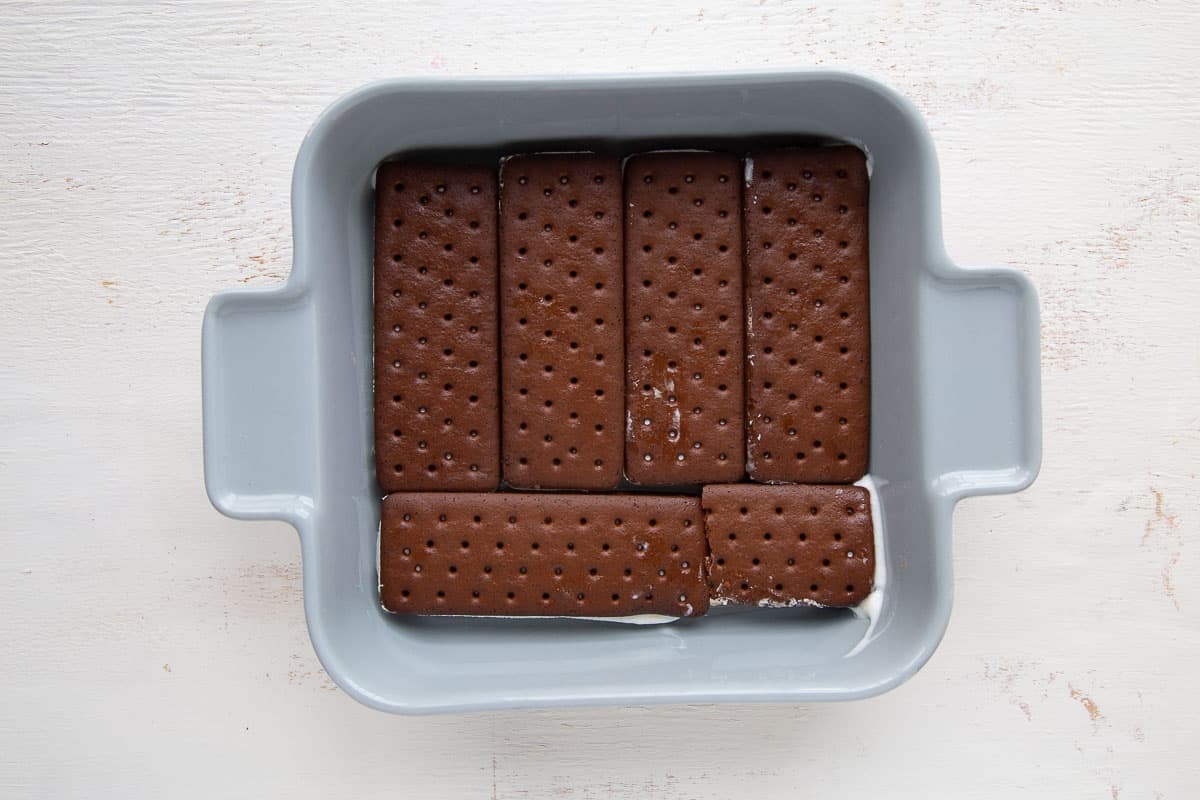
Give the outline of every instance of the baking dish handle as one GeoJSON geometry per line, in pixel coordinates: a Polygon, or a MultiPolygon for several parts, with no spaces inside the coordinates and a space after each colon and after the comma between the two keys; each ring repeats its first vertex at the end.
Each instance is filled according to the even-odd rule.
{"type": "Polygon", "coordinates": [[[205,480],[210,501],[222,513],[238,519],[278,519],[297,524],[311,513],[316,461],[313,436],[316,408],[312,388],[304,382],[314,374],[313,311],[309,298],[286,287],[277,290],[228,292],[216,295],[205,310],[202,340],[202,374],[205,480]]]}
{"type": "Polygon", "coordinates": [[[1004,268],[948,268],[925,286],[922,321],[926,355],[926,426],[930,432],[927,462],[936,492],[953,502],[969,496],[1015,492],[1027,487],[1039,472],[1041,457],[1039,318],[1036,290],[1024,274],[1004,268]]]}

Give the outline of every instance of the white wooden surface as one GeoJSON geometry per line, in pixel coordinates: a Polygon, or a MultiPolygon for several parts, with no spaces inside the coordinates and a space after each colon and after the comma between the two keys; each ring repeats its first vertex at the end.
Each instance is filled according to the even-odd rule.
{"type": "Polygon", "coordinates": [[[1189,798],[1200,796],[1197,669],[1200,665],[1200,313],[1200,53],[1197,6],[1070,2],[847,4],[835,10],[782,2],[528,3],[501,15],[431,1],[386,8],[295,1],[274,3],[0,3],[0,715],[0,796],[540,798],[910,797],[1189,798]],[[917,678],[885,697],[852,705],[641,708],[406,719],[369,712],[335,690],[314,657],[303,624],[297,540],[285,525],[233,523],[208,507],[200,470],[199,324],[204,303],[216,290],[281,281],[291,264],[288,191],[293,157],[309,122],[339,94],[379,76],[775,68],[811,65],[852,68],[880,77],[911,96],[927,116],[941,156],[947,247],[960,262],[1012,264],[1034,277],[1043,301],[1045,461],[1040,481],[1024,495],[966,502],[956,514],[956,610],[943,646],[917,678]]]}

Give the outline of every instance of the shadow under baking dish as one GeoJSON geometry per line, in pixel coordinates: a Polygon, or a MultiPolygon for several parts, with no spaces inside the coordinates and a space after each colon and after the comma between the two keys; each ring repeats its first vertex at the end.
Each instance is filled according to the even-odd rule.
{"type": "Polygon", "coordinates": [[[890,689],[921,668],[941,639],[951,608],[950,523],[954,504],[964,496],[1020,490],[1034,479],[1040,460],[1037,304],[1029,281],[1008,269],[961,270],[947,259],[942,248],[936,160],[930,138],[916,110],[891,90],[856,75],[813,72],[789,74],[619,78],[390,81],[366,87],[336,102],[315,124],[297,158],[293,187],[294,270],[280,290],[219,294],[206,311],[203,351],[206,485],[215,507],[237,518],[288,520],[301,533],[306,615],[315,649],[332,678],[352,696],[376,708],[406,713],[568,705],[771,700],[808,701],[861,698],[890,689]],[[548,141],[631,152],[669,143],[742,148],[746,142],[796,143],[800,138],[855,142],[872,158],[869,244],[871,256],[872,400],[870,463],[886,539],[887,592],[869,643],[856,649],[867,623],[848,612],[717,608],[708,617],[652,627],[561,620],[399,619],[380,610],[376,566],[380,493],[372,472],[372,179],[377,163],[392,155],[436,148],[493,155],[548,141]]]}

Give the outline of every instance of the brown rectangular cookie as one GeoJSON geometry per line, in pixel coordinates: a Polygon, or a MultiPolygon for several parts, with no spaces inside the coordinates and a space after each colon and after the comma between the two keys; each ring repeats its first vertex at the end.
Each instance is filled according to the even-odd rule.
{"type": "Polygon", "coordinates": [[[620,164],[616,157],[581,153],[520,156],[507,160],[501,167],[501,317],[503,438],[502,451],[504,478],[510,486],[527,489],[612,489],[620,480],[623,449],[623,291],[620,164]]]}
{"type": "Polygon", "coordinates": [[[704,486],[702,500],[710,552],[708,571],[712,599],[742,604],[855,606],[871,593],[875,562],[874,528],[868,490],[859,486],[799,485],[769,486],[742,484],[704,486]]]}
{"type": "Polygon", "coordinates": [[[715,153],[675,152],[646,154],[630,158],[625,167],[626,287],[626,475],[634,482],[651,486],[740,481],[745,465],[743,390],[742,248],[739,177],[741,165],[735,156],[715,153]]]}
{"type": "Polygon", "coordinates": [[[867,470],[870,405],[870,321],[867,218],[869,184],[864,154],[853,146],[797,148],[756,153],[748,160],[744,221],[746,240],[747,467],[750,479],[762,482],[854,482],[867,470]]]}
{"type": "Polygon", "coordinates": [[[396,613],[492,615],[618,616],[648,613],[676,616],[700,616],[708,610],[708,591],[703,569],[707,550],[699,498],[691,497],[501,493],[395,493],[383,501],[380,540],[380,588],[383,608],[396,613]]]}
{"type": "Polygon", "coordinates": [[[374,273],[375,347],[374,367],[375,445],[377,476],[383,490],[481,490],[497,488],[500,480],[498,394],[496,176],[492,169],[464,165],[396,162],[381,164],[377,172],[374,273]]]}

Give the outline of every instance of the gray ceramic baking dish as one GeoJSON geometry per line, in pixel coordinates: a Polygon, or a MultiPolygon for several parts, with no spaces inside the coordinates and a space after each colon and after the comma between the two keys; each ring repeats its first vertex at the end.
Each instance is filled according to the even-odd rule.
{"type": "Polygon", "coordinates": [[[302,544],[305,607],[313,645],[329,674],[347,693],[380,710],[411,713],[567,705],[847,700],[875,695],[901,683],[927,661],[943,634],[951,609],[951,519],[954,503],[967,496],[1017,491],[1031,483],[1041,462],[1037,295],[1025,277],[1007,269],[963,269],[949,262],[942,245],[937,164],[928,130],[910,103],[882,85],[851,74],[803,72],[784,74],[548,79],[393,80],[369,85],[337,101],[318,119],[300,149],[293,180],[294,267],[287,284],[275,290],[220,293],[208,305],[203,328],[204,473],[210,498],[219,511],[235,518],[286,520],[298,530],[302,544]],[[479,620],[394,617],[382,612],[377,594],[376,547],[380,497],[372,459],[372,182],[377,163],[397,153],[438,150],[485,157],[535,148],[643,150],[664,146],[720,146],[737,150],[747,143],[808,141],[845,140],[862,146],[871,163],[870,233],[873,371],[870,471],[878,492],[888,579],[874,623],[848,612],[808,609],[716,609],[705,618],[652,627],[565,620],[479,620]]]}

